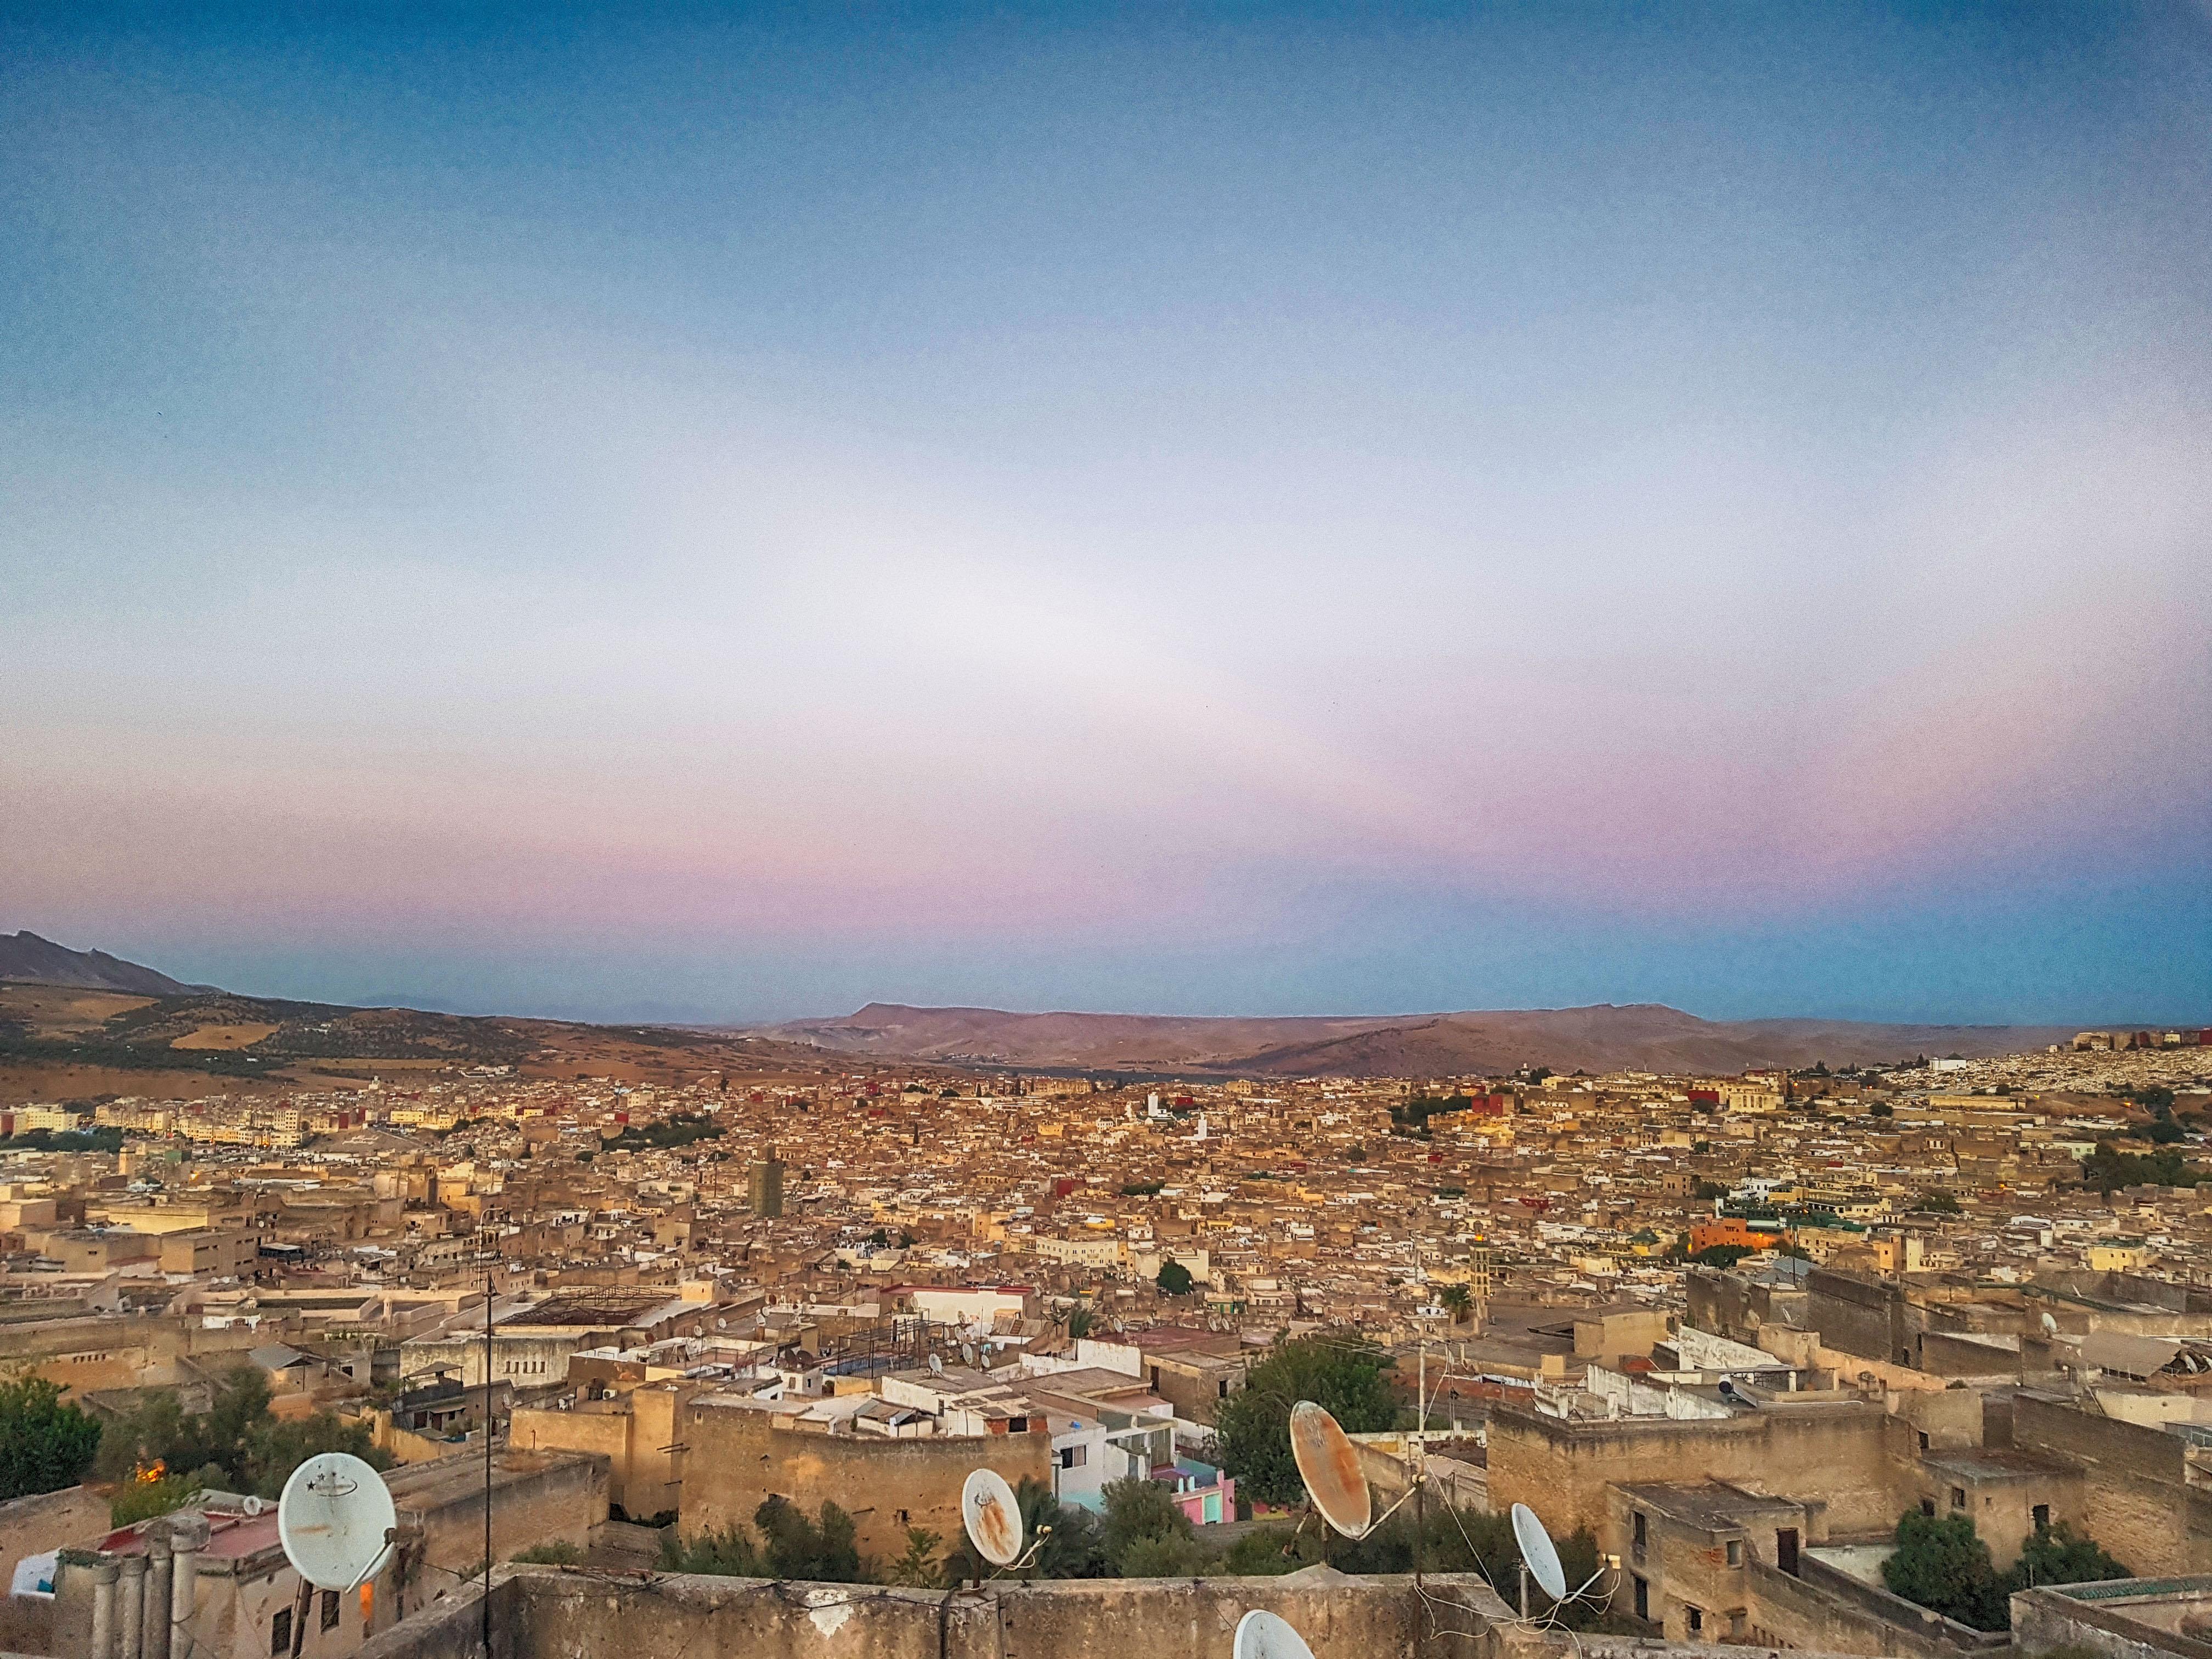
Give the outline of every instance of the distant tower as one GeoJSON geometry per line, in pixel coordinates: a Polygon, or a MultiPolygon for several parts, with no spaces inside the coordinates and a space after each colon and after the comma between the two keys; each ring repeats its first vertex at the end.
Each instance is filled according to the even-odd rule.
{"type": "Polygon", "coordinates": [[[749,1167],[749,1196],[751,1212],[756,1218],[779,1219],[783,1212],[783,1165],[772,1152],[768,1158],[753,1162],[749,1167]]]}

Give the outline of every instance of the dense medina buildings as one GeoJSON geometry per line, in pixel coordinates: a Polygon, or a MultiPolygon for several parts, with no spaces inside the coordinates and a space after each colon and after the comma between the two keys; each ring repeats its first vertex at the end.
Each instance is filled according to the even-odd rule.
{"type": "MultiPolygon", "coordinates": [[[[1966,1519],[2004,1569],[2048,1526],[2081,1526],[2138,1574],[2212,1572],[2212,1190],[2172,1184],[2205,1167],[2211,1059],[2192,1033],[2119,1033],[2045,1053],[1856,1073],[1125,1081],[872,1068],[830,1079],[732,1075],[681,1088],[441,1072],[320,1097],[108,1101],[88,1115],[119,1151],[9,1150],[0,1174],[7,1297],[0,1350],[114,1418],[156,1389],[204,1401],[231,1366],[258,1368],[280,1419],[327,1409],[363,1425],[401,1467],[393,1486],[425,1540],[368,1611],[319,1609],[309,1649],[330,1659],[436,1607],[480,1561],[488,1418],[499,1559],[555,1539],[611,1565],[649,1563],[652,1526],[693,1537],[746,1522],[769,1497],[846,1510],[865,1555],[890,1560],[916,1529],[957,1537],[960,1482],[981,1466],[1096,1510],[1112,1481],[1154,1480],[1200,1529],[1251,1510],[1213,1443],[1214,1415],[1285,1335],[1352,1329],[1401,1355],[1436,1399],[1435,1490],[1467,1509],[1525,1502],[1616,1561],[1603,1592],[1617,1629],[1671,1639],[1923,1656],[1990,1644],[1890,1596],[1874,1568],[1901,1511],[1966,1519]]],[[[93,1642],[95,1603],[190,1546],[200,1613],[238,1654],[287,1651],[307,1601],[250,1515],[216,1496],[181,1521],[102,1532],[104,1510],[58,1495],[0,1525],[17,1559],[65,1550],[52,1602],[15,1607],[10,1650],[149,1659],[93,1642]]],[[[1404,1437],[1378,1434],[1361,1452],[1385,1495],[1408,1478],[1404,1437]]],[[[2063,1601],[2033,1615],[2075,1646],[2096,1618],[2063,1601]]],[[[1383,1598],[1328,1615],[1395,1630],[1402,1609],[1383,1598]]],[[[552,1590],[507,1588],[518,1620],[552,1590]]]]}

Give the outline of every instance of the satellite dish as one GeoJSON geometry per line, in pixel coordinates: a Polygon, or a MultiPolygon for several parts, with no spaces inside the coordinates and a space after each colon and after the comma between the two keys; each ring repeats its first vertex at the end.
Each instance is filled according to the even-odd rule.
{"type": "Polygon", "coordinates": [[[2040,1315],[2040,1323],[2043,1330],[2046,1336],[2057,1335],[2059,1328],[2054,1316],[2047,1310],[2040,1315]]]}
{"type": "Polygon", "coordinates": [[[1524,1562],[1540,1589],[1554,1601],[1565,1600],[1566,1593],[1564,1569],[1553,1541],[1540,1518],[1524,1504],[1516,1502],[1511,1507],[1511,1526],[1524,1562]]]}
{"type": "Polygon", "coordinates": [[[250,1517],[258,1516],[265,1509],[265,1501],[258,1495],[247,1495],[242,1500],[241,1508],[245,1515],[250,1517]]]}
{"type": "Polygon", "coordinates": [[[1021,1553],[1024,1523],[1013,1490],[1002,1476],[989,1469],[977,1469],[968,1474],[962,1492],[962,1516],[968,1539],[986,1559],[1000,1567],[1011,1565],[1021,1553]]]}
{"type": "Polygon", "coordinates": [[[933,1374],[942,1376],[944,1366],[941,1357],[933,1352],[928,1357],[928,1366],[933,1374]]]}
{"type": "Polygon", "coordinates": [[[1357,1451],[1333,1416],[1315,1402],[1302,1400],[1293,1407],[1289,1425],[1293,1456],[1301,1479],[1313,1503],[1328,1525],[1350,1538],[1363,1538],[1372,1523],[1372,1503],[1368,1484],[1360,1472],[1357,1451]]]}
{"type": "Polygon", "coordinates": [[[383,1480],[369,1464],[349,1453],[319,1453],[303,1462],[288,1480],[278,1504],[278,1534],[285,1556],[301,1577],[325,1590],[349,1591],[372,1577],[388,1559],[393,1548],[386,1535],[397,1524],[396,1508],[383,1480]]]}
{"type": "Polygon", "coordinates": [[[1277,1614],[1255,1608],[1245,1613],[1237,1625],[1233,1639],[1233,1659],[1314,1659],[1310,1647],[1291,1625],[1277,1614]]]}
{"type": "Polygon", "coordinates": [[[963,1363],[972,1367],[975,1361],[975,1352],[972,1344],[963,1343],[961,1349],[963,1363]]]}

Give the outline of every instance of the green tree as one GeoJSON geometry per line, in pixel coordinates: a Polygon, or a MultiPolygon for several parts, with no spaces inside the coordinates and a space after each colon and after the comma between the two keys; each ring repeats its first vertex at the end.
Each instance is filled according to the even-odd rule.
{"type": "Polygon", "coordinates": [[[1237,1480],[1240,1492],[1257,1503],[1286,1505],[1301,1502],[1304,1495],[1290,1447],[1289,1422],[1291,1407],[1308,1399],[1328,1409],[1347,1432],[1379,1432],[1391,1428],[1397,1414],[1384,1374],[1394,1362],[1387,1352],[1353,1334],[1325,1333],[1283,1342],[1249,1372],[1246,1387],[1215,1407],[1215,1429],[1220,1463],[1237,1480]]]}
{"type": "Polygon", "coordinates": [[[111,1525],[118,1528],[175,1510],[208,1487],[208,1481],[198,1473],[186,1474],[167,1475],[151,1480],[134,1479],[117,1487],[111,1498],[111,1525]]]}
{"type": "Polygon", "coordinates": [[[768,1576],[756,1542],[744,1527],[734,1522],[722,1531],[700,1534],[689,1540],[681,1540],[673,1528],[662,1534],[660,1568],[667,1572],[753,1577],[768,1576]]]}
{"type": "Polygon", "coordinates": [[[1707,1180],[1699,1180],[1692,1190],[1692,1197],[1697,1201],[1705,1202],[1724,1199],[1728,1196],[1730,1189],[1725,1183],[1707,1180]]]}
{"type": "Polygon", "coordinates": [[[2171,1116],[2158,1116],[2154,1119],[2143,1132],[2144,1138],[2154,1144],[2164,1146],[2179,1142],[2186,1138],[2186,1133],[2171,1116]]]}
{"type": "Polygon", "coordinates": [[[2009,1617],[2005,1587],[1996,1574],[1987,1547],[1965,1516],[1930,1516],[1916,1509],[1901,1515],[1895,1531],[1895,1547],[1881,1565],[1884,1582],[1892,1593],[1976,1629],[1992,1631],[2008,1628],[2009,1617]]]}
{"type": "Polygon", "coordinates": [[[1472,1316],[1474,1307],[1473,1297],[1468,1286],[1463,1283],[1453,1283],[1444,1286],[1440,1294],[1440,1303],[1449,1313],[1451,1323],[1456,1325],[1464,1322],[1472,1316]]]}
{"type": "Polygon", "coordinates": [[[572,1542],[557,1540],[528,1547],[510,1559],[517,1564],[535,1565],[576,1565],[583,1564],[585,1553],[572,1542]]]}
{"type": "Polygon", "coordinates": [[[1733,1244],[1715,1244],[1702,1249],[1690,1255],[1686,1259],[1695,1264],[1724,1269],[1731,1268],[1744,1257],[1753,1253],[1750,1246],[1733,1244]]]}
{"type": "Polygon", "coordinates": [[[2068,1522],[2062,1521],[2052,1527],[2039,1528],[2024,1544],[2019,1559],[2005,1578],[2007,1590],[2021,1589],[2037,1585],[2056,1585],[2133,1577],[2131,1571],[2106,1553],[2087,1534],[2075,1534],[2068,1522]]]}
{"type": "Polygon", "coordinates": [[[1295,1529],[1288,1528],[1261,1527],[1243,1534],[1231,1543],[1220,1559],[1220,1571],[1236,1576],[1276,1576],[1297,1571],[1308,1565],[1298,1554],[1295,1529]]]}
{"type": "Polygon", "coordinates": [[[76,1484],[94,1462],[101,1440],[101,1425],[74,1403],[63,1403],[64,1386],[40,1377],[24,1367],[0,1380],[0,1501],[63,1489],[76,1484]]]}
{"type": "Polygon", "coordinates": [[[1170,1259],[1162,1263],[1156,1279],[1156,1285],[1164,1294],[1175,1297],[1187,1296],[1193,1291],[1194,1281],[1189,1270],[1181,1262],[1170,1259]]]}
{"type": "Polygon", "coordinates": [[[240,1364],[218,1382],[210,1412],[198,1416],[184,1413],[173,1390],[155,1390],[144,1398],[136,1411],[111,1427],[101,1441],[98,1468],[101,1477],[121,1483],[158,1464],[172,1473],[194,1470],[205,1486],[266,1497],[278,1496],[293,1470],[308,1457],[324,1451],[348,1451],[380,1469],[391,1467],[391,1455],[376,1449],[367,1425],[347,1423],[324,1411],[302,1419],[279,1420],[270,1413],[270,1393],[266,1378],[258,1367],[240,1364]]]}
{"type": "Polygon", "coordinates": [[[2169,1146],[2143,1156],[2122,1152],[2112,1141],[2100,1141],[2082,1163],[2081,1172],[2085,1183],[2096,1190],[2107,1194],[2125,1187],[2139,1185],[2193,1187],[2208,1178],[2203,1170],[2185,1164],[2179,1152],[2169,1146]]]}
{"type": "Polygon", "coordinates": [[[1210,1553],[1194,1538],[1167,1536],[1134,1540],[1118,1560],[1118,1576],[1128,1578],[1200,1577],[1213,1561],[1210,1553]]]}
{"type": "Polygon", "coordinates": [[[349,1453],[379,1469],[391,1467],[392,1457],[374,1447],[372,1433],[366,1425],[344,1422],[329,1412],[318,1412],[304,1419],[261,1421],[246,1430],[240,1490],[268,1498],[279,1497],[291,1474],[310,1457],[331,1451],[349,1453]]]}
{"type": "Polygon", "coordinates": [[[1146,1559],[1152,1562],[1168,1561],[1164,1571],[1134,1571],[1131,1566],[1131,1552],[1138,1544],[1190,1543],[1195,1532],[1191,1522],[1164,1486],[1150,1480],[1132,1478],[1109,1482],[1103,1491],[1104,1510],[1101,1539],[1104,1553],[1117,1571],[1127,1577],[1171,1576],[1182,1569],[1172,1563],[1191,1558],[1155,1552],[1146,1559]]]}
{"type": "Polygon", "coordinates": [[[1095,1316],[1091,1310],[1085,1305],[1078,1305],[1070,1311],[1066,1322],[1067,1334],[1071,1340],[1086,1338],[1091,1331],[1095,1316]]]}
{"type": "Polygon", "coordinates": [[[1891,1103],[1886,1100],[1875,1100],[1870,1103],[1868,1109],[1869,1116],[1884,1119],[1893,1117],[1893,1108],[1891,1103]]]}
{"type": "Polygon", "coordinates": [[[942,1540],[941,1534],[923,1528],[908,1526],[906,1530],[907,1547],[905,1552],[889,1567],[888,1583],[915,1588],[935,1587],[942,1583],[943,1570],[934,1555],[942,1540]]]}
{"type": "Polygon", "coordinates": [[[857,1547],[855,1525],[850,1516],[834,1502],[823,1501],[816,1518],[810,1518],[798,1505],[779,1494],[771,1494],[755,1511],[754,1522],[762,1538],[762,1552],[771,1577],[782,1579],[837,1583],[864,1582],[865,1576],[857,1547]]]}
{"type": "Polygon", "coordinates": [[[1923,1212],[1942,1214],[1956,1215],[1961,1213],[1961,1206],[1957,1197],[1947,1189],[1935,1188],[1922,1191],[1917,1195],[1912,1206],[1914,1209],[1923,1212]]]}

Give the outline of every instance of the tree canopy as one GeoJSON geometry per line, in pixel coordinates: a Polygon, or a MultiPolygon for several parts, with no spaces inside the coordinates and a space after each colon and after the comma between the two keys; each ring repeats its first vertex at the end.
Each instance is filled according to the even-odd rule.
{"type": "Polygon", "coordinates": [[[1191,1272],[1182,1263],[1171,1259],[1162,1263],[1156,1279],[1157,1286],[1164,1294],[1180,1297],[1190,1294],[1194,1283],[1191,1272]]]}
{"type": "Polygon", "coordinates": [[[1303,1501],[1304,1493],[1291,1451],[1288,1419],[1296,1402],[1310,1399],[1330,1412],[1348,1433],[1382,1431],[1393,1426],[1397,1412],[1384,1375],[1394,1361],[1385,1351],[1353,1334],[1323,1333],[1281,1343],[1249,1374],[1246,1388],[1216,1407],[1215,1428],[1220,1462],[1237,1480],[1240,1492],[1255,1502],[1288,1506],[1303,1501]]]}
{"type": "Polygon", "coordinates": [[[1993,1632],[2008,1627],[2008,1606],[1988,1548],[1965,1516],[1932,1516],[1913,1509],[1901,1515],[1895,1531],[1895,1549],[1882,1563],[1883,1582],[1893,1594],[1976,1629],[1993,1632]]]}
{"type": "Polygon", "coordinates": [[[185,1480],[183,1494],[210,1486],[267,1498],[278,1496],[292,1471],[308,1457],[326,1451],[348,1451],[380,1469],[392,1466],[391,1455],[376,1449],[366,1425],[345,1423],[327,1411],[281,1421],[270,1414],[270,1384],[257,1367],[243,1364],[232,1368],[219,1382],[208,1413],[185,1414],[173,1389],[155,1390],[132,1413],[110,1426],[100,1443],[97,1469],[103,1478],[121,1483],[160,1468],[173,1480],[185,1480]]]}
{"type": "Polygon", "coordinates": [[[65,1387],[22,1369],[0,1380],[0,1502],[74,1486],[93,1463],[101,1439],[101,1425],[74,1403],[63,1403],[65,1387]]]}
{"type": "Polygon", "coordinates": [[[1995,1570],[1989,1550],[1964,1515],[1937,1518],[1913,1510],[1900,1516],[1896,1533],[1897,1547],[1883,1564],[1883,1579],[1892,1592],[1977,1629],[1994,1631],[2009,1628],[2009,1595],[2033,1585],[2063,1584],[2131,1577],[2130,1570],[2104,1551],[2087,1534],[2075,1534],[2068,1522],[2038,1528],[2024,1544],[2019,1559],[2002,1575],[1995,1570]]]}

